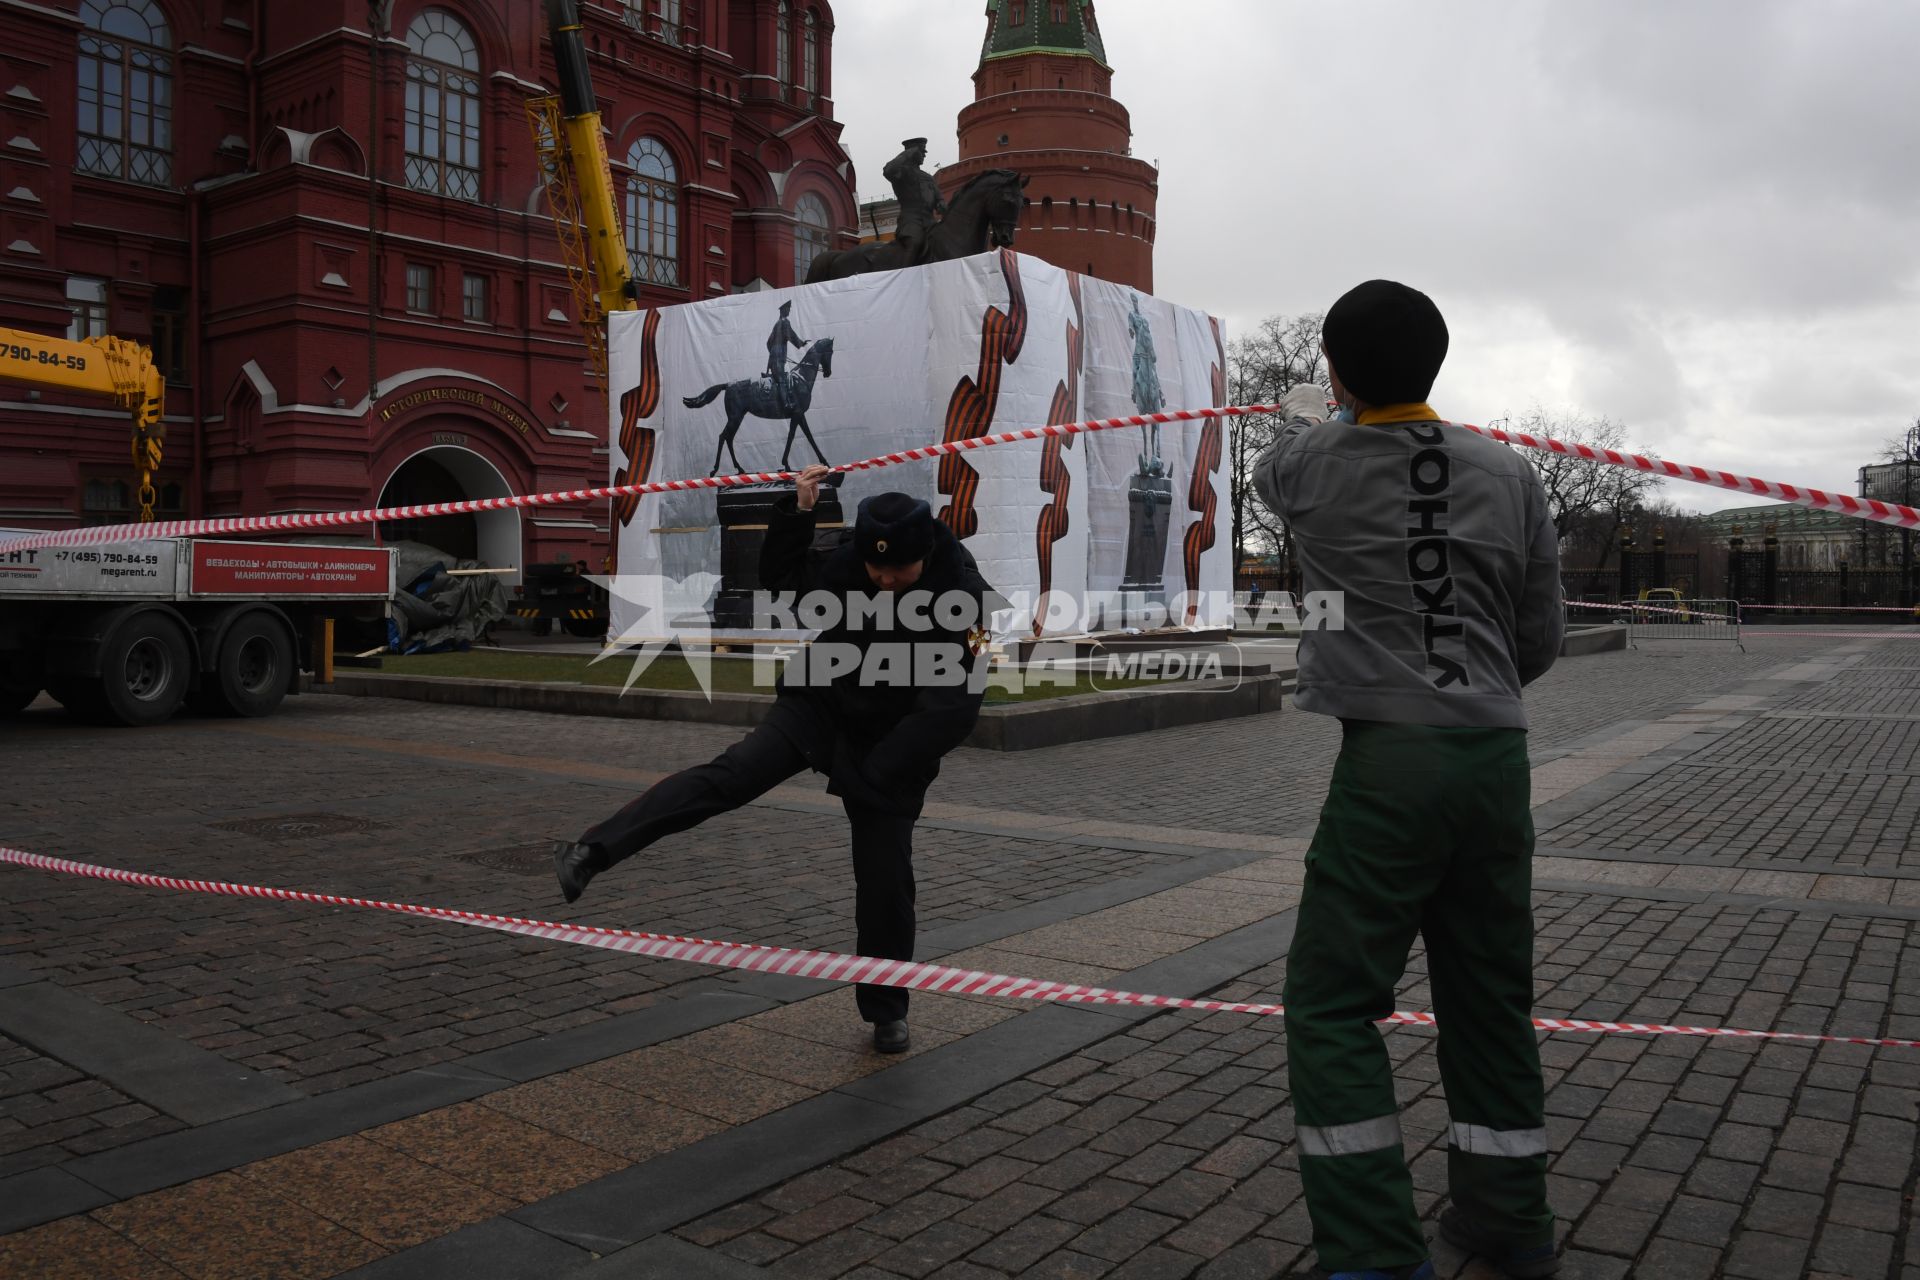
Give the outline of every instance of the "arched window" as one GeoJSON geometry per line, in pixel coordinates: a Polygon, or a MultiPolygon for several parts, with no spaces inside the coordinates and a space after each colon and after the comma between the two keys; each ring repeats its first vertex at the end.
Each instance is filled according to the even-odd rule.
{"type": "Polygon", "coordinates": [[[412,188],[474,201],[480,199],[480,101],[479,60],[476,42],[459,20],[441,10],[427,10],[414,20],[406,33],[410,52],[407,64],[405,139],[407,184],[412,188]]]}
{"type": "Polygon", "coordinates": [[[810,96],[819,92],[818,63],[817,21],[815,12],[810,8],[803,14],[803,59],[801,88],[810,96]]]}
{"type": "Polygon", "coordinates": [[[809,194],[801,197],[796,206],[795,282],[803,282],[814,259],[828,248],[831,226],[827,206],[817,195],[809,194]]]}
{"type": "Polygon", "coordinates": [[[170,34],[163,12],[150,0],[82,0],[79,16],[86,29],[79,38],[77,167],[81,170],[158,186],[171,185],[171,73],[170,34]]]}
{"type": "Polygon", "coordinates": [[[776,32],[776,78],[783,87],[792,81],[791,50],[790,7],[786,0],[780,0],[777,9],[776,32]]]}
{"type": "Polygon", "coordinates": [[[632,173],[627,186],[625,217],[631,272],[640,283],[673,286],[681,285],[679,250],[680,191],[677,185],[677,171],[671,154],[658,138],[642,137],[630,147],[626,161],[632,173]]]}

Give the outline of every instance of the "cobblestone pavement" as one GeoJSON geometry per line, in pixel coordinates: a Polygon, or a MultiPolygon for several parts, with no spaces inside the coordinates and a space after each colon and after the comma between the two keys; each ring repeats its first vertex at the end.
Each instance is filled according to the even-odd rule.
{"type": "MultiPolygon", "coordinates": [[[[277,903],[103,889],[99,883],[47,876],[26,896],[0,898],[0,954],[43,980],[314,1095],[603,1019],[651,1003],[665,987],[706,973],[675,962],[631,960],[612,968],[596,953],[446,925],[404,922],[365,912],[295,912],[277,903]]],[[[48,779],[5,838],[21,848],[161,872],[550,918],[560,907],[541,833],[572,833],[640,787],[515,778],[512,759],[478,765],[310,742],[201,723],[163,733],[131,794],[78,816],[59,798],[85,791],[96,750],[125,738],[53,721],[38,730],[36,774],[48,779]],[[234,830],[233,813],[258,813],[267,837],[234,830]],[[266,744],[279,748],[274,766],[253,761],[266,744]]],[[[667,841],[605,879],[568,919],[696,936],[737,936],[771,944],[852,948],[845,818],[756,807],[667,841]]],[[[916,840],[917,907],[925,930],[1179,861],[1179,855],[927,829],[916,840]]],[[[122,1109],[112,1095],[89,1090],[44,1101],[51,1126],[0,1127],[0,1176],[108,1143],[86,1117],[136,1138],[164,1120],[122,1109]],[[22,1147],[36,1131],[50,1140],[22,1147]]],[[[307,698],[299,711],[328,724],[357,709],[348,699],[307,698]]]]}
{"type": "MultiPolygon", "coordinates": [[[[1181,1012],[1165,1014],[1006,1085],[887,1142],[679,1228],[681,1238],[789,1276],[1056,1276],[1262,1276],[1284,1273],[1310,1244],[1285,1081],[1286,1042],[1272,1020],[1181,1012]]],[[[1571,1276],[1886,1276],[1901,1248],[1912,1178],[1920,1077],[1911,1052],[1678,1038],[1652,1040],[1555,1034],[1545,1038],[1553,1204],[1570,1230],[1571,1276]]],[[[1907,1037],[1920,1030],[1920,944],[1900,922],[1798,919],[1793,913],[1633,902],[1586,894],[1545,894],[1539,903],[1541,1013],[1609,1020],[1622,1014],[1810,1030],[1884,1028],[1907,1037]]],[[[1444,1197],[1447,1115],[1431,1030],[1399,1027],[1387,1034],[1421,1210],[1434,1213],[1444,1197]]],[[[1278,1000],[1285,966],[1267,966],[1218,993],[1225,999],[1278,1000]]],[[[1418,954],[1401,989],[1400,1008],[1430,1008],[1418,954]]]]}
{"type": "MultiPolygon", "coordinates": [[[[0,870],[0,1276],[941,1276],[1285,1276],[1307,1267],[1282,1038],[1274,1020],[914,996],[915,1052],[895,1061],[869,1053],[844,988],[705,970],[379,914],[147,891],[0,870]]],[[[1538,828],[1538,1005],[1543,1014],[1920,1037],[1920,847],[1911,835],[1920,798],[1920,644],[1751,632],[1748,647],[1678,642],[1563,662],[1529,694],[1538,828]]],[[[737,731],[309,696],[266,722],[187,721],[134,736],[80,728],[36,710],[0,738],[0,842],[112,865],[552,918],[561,912],[538,843],[599,818],[660,773],[710,756],[737,731]]],[[[1337,744],[1337,725],[1287,712],[1016,755],[963,750],[950,758],[916,843],[924,952],[966,966],[1178,994],[1277,999],[1304,848],[1337,744]]],[[[1920,1235],[1912,1226],[1920,1052],[1844,1045],[1546,1035],[1553,1184],[1572,1276],[1920,1277],[1920,1235]]],[[[816,779],[800,778],[745,811],[673,839],[604,879],[564,919],[841,950],[852,945],[844,821],[816,779]]],[[[1444,1186],[1444,1111],[1430,1030],[1388,1032],[1423,1211],[1436,1212],[1444,1186]]],[[[1418,952],[1402,985],[1402,1008],[1428,1008],[1418,952]]],[[[1443,1275],[1493,1274],[1437,1246],[1443,1275]]]]}
{"type": "Polygon", "coordinates": [[[1920,822],[1920,715],[1906,709],[1920,694],[1920,668],[1900,661],[1908,641],[1850,654],[1774,710],[1747,721],[1708,748],[1675,762],[1642,785],[1563,823],[1541,830],[1541,841],[1557,848],[1626,850],[1642,854],[1699,856],[1721,861],[1799,863],[1920,872],[1920,844],[1911,835],[1920,822]]]}

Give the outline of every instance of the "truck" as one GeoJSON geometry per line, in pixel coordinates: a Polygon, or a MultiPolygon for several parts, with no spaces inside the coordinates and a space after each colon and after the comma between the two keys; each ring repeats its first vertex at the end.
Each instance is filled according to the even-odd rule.
{"type": "Polygon", "coordinates": [[[527,621],[534,636],[551,635],[556,621],[568,635],[586,639],[605,636],[609,620],[608,593],[588,575],[584,562],[558,562],[527,564],[522,571],[523,584],[514,587],[515,601],[511,608],[512,615],[527,621]]]}
{"type": "Polygon", "coordinates": [[[158,537],[87,546],[8,547],[35,531],[0,529],[0,716],[17,714],[44,691],[84,721],[131,726],[160,724],[185,705],[207,714],[255,717],[269,714],[299,688],[300,669],[324,670],[330,659],[331,619],[383,619],[394,589],[394,554],[390,548],[158,537]]]}
{"type": "MultiPolygon", "coordinates": [[[[162,723],[187,703],[204,712],[240,716],[266,716],[299,687],[301,662],[323,670],[331,659],[329,618],[383,618],[393,593],[394,561],[392,550],[135,536],[96,546],[18,546],[39,530],[0,530],[0,716],[16,715],[46,690],[70,712],[90,721],[135,726],[162,723]]],[[[164,380],[146,346],[112,336],[73,339],[0,328],[0,381],[111,400],[131,415],[131,444],[141,523],[154,522],[153,476],[162,461],[164,380]]]]}

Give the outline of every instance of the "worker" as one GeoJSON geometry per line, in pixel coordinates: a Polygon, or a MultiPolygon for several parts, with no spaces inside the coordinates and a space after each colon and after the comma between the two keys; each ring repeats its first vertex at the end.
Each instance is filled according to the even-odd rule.
{"type": "MultiPolygon", "coordinates": [[[[853,529],[816,534],[815,500],[832,469],[815,464],[798,475],[795,493],[781,499],[771,511],[760,562],[761,581],[770,591],[799,593],[798,616],[827,616],[830,624],[783,671],[774,705],[761,725],[709,763],[675,773],[573,842],[556,842],[556,871],[564,898],[573,902],[593,877],[668,835],[740,807],[807,768],[826,775],[850,822],[858,954],[911,960],[915,931],[912,831],[942,758],[972,731],[983,699],[985,666],[977,663],[990,607],[1001,602],[979,573],[972,555],[921,499],[892,491],[862,501],[853,529]]],[[[879,1052],[896,1054],[909,1048],[906,990],[860,983],[855,999],[879,1052]]]]}
{"type": "Polygon", "coordinates": [[[1375,1021],[1389,1013],[1416,934],[1423,939],[1439,1034],[1439,1065],[1451,1119],[1444,1238],[1512,1277],[1552,1276],[1559,1266],[1547,1197],[1543,1081],[1531,1017],[1532,963],[1530,775],[1522,687],[1549,670],[1563,631],[1556,531],[1537,472],[1518,452],[1441,419],[1426,402],[1449,345],[1445,321],[1429,297],[1400,283],[1374,279],[1349,291],[1326,313],[1321,340],[1333,399],[1353,419],[1329,421],[1329,391],[1304,384],[1284,397],[1285,425],[1254,471],[1258,494],[1292,530],[1307,592],[1344,592],[1344,628],[1302,634],[1296,698],[1299,709],[1340,718],[1343,740],[1311,849],[1285,980],[1285,1026],[1302,1182],[1321,1266],[1338,1277],[1395,1280],[1433,1275],[1403,1154],[1390,1060],[1375,1021]]]}

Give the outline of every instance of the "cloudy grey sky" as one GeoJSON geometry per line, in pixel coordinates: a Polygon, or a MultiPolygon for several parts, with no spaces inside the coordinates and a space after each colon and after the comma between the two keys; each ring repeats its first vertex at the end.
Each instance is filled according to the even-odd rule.
{"type": "MultiPolygon", "coordinates": [[[[1920,415],[1920,10],[1915,0],[1318,0],[1101,0],[1098,7],[1118,97],[1132,112],[1135,154],[1161,162],[1155,293],[1220,316],[1239,334],[1266,315],[1322,309],[1358,280],[1385,275],[1429,291],[1449,319],[1453,350],[1432,399],[1445,416],[1480,423],[1541,407],[1622,421],[1633,443],[1682,462],[1852,492],[1856,468],[1920,415]]],[[[952,162],[956,113],[969,100],[985,21],[983,0],[836,0],[835,99],[864,198],[887,194],[879,170],[905,135],[928,134],[931,162],[952,162]]],[[[1676,482],[1671,497],[1704,510],[1743,504],[1735,494],[1676,482]]]]}

